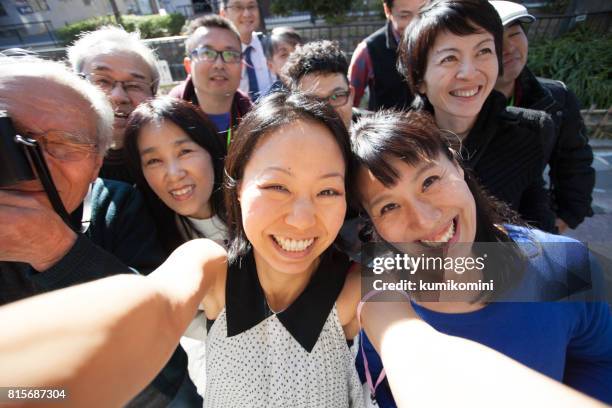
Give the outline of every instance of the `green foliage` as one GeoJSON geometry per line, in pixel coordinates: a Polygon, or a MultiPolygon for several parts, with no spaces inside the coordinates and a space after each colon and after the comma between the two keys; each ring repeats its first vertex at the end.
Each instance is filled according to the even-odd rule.
{"type": "Polygon", "coordinates": [[[596,107],[606,109],[612,105],[612,52],[612,35],[608,33],[604,34],[589,30],[586,26],[581,27],[555,40],[549,40],[530,46],[528,65],[537,76],[561,80],[577,95],[583,107],[587,108],[594,104],[596,107]]]}
{"type": "Polygon", "coordinates": [[[306,11],[311,12],[313,18],[320,16],[324,17],[329,23],[337,23],[342,21],[344,16],[352,7],[354,0],[271,0],[271,11],[276,14],[287,15],[294,11],[306,11]]]}
{"type": "Polygon", "coordinates": [[[72,43],[78,36],[81,32],[94,31],[99,27],[108,24],[114,24],[114,19],[108,16],[100,16],[76,22],[57,29],[56,34],[59,39],[65,44],[72,43]]]}
{"type": "MultiPolygon", "coordinates": [[[[155,38],[178,35],[180,34],[181,29],[185,22],[185,18],[182,14],[176,13],[162,16],[158,15],[139,16],[131,15],[122,16],[123,27],[130,32],[139,30],[142,38],[155,38]]],[[[70,24],[57,30],[57,37],[66,45],[72,43],[78,36],[81,32],[93,31],[102,26],[115,23],[114,17],[109,16],[95,17],[70,24]]]]}

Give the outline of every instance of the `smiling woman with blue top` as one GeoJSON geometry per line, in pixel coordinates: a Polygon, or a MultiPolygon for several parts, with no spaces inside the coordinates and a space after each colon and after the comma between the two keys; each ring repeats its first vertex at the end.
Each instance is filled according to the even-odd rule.
{"type": "MultiPolygon", "coordinates": [[[[551,302],[571,294],[572,289],[561,285],[577,276],[592,274],[592,285],[597,289],[599,269],[591,262],[585,246],[571,239],[508,223],[518,221],[506,205],[486,195],[468,170],[464,170],[448,137],[438,129],[427,114],[412,112],[407,114],[384,112],[363,119],[354,126],[352,141],[357,170],[352,180],[361,206],[371,220],[378,242],[416,244],[422,247],[442,251],[450,256],[469,250],[476,251],[474,243],[496,243],[495,248],[502,248],[508,259],[523,260],[524,269],[517,268],[521,262],[502,262],[497,266],[463,272],[456,269],[443,271],[443,281],[475,282],[491,278],[504,285],[491,294],[463,292],[461,298],[455,293],[440,291],[438,302],[428,301],[416,294],[412,301],[416,314],[435,329],[448,335],[466,338],[490,347],[554,379],[608,403],[612,402],[612,322],[609,307],[596,290],[591,301],[551,302]]],[[[393,407],[396,390],[385,382],[376,387],[382,366],[379,356],[366,338],[357,362],[363,382],[368,382],[381,407],[393,407]]],[[[417,348],[409,353],[421,353],[417,348]]]]}

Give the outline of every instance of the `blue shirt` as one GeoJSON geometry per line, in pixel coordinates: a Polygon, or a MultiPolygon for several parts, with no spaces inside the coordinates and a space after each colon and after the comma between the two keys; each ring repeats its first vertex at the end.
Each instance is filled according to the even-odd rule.
{"type": "Polygon", "coordinates": [[[219,114],[207,114],[208,118],[214,123],[219,132],[219,133],[223,133],[227,131],[227,130],[230,126],[230,114],[228,111],[227,113],[219,114]]]}
{"type": "MultiPolygon", "coordinates": [[[[475,312],[451,314],[435,312],[413,303],[413,307],[419,316],[437,330],[447,334],[473,340],[505,354],[527,366],[607,403],[612,403],[612,317],[608,303],[600,302],[493,302],[475,312]]],[[[544,275],[548,279],[555,279],[555,275],[560,275],[577,263],[581,264],[584,270],[591,267],[586,248],[570,238],[552,235],[536,230],[527,230],[521,227],[507,226],[511,238],[516,242],[523,242],[529,233],[535,243],[567,243],[573,245],[542,245],[538,256],[531,258],[521,288],[529,290],[537,285],[544,275]]],[[[382,367],[382,362],[364,332],[363,346],[373,381],[377,379],[382,367]]],[[[386,379],[376,390],[376,398],[380,407],[396,407],[386,379]]],[[[357,355],[356,365],[362,382],[366,382],[361,351],[357,355]]]]}

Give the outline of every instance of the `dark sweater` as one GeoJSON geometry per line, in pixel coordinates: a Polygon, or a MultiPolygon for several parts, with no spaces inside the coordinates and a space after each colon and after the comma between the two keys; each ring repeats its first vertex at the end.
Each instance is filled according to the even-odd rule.
{"type": "Polygon", "coordinates": [[[126,157],[123,149],[109,149],[104,159],[103,164],[100,170],[99,177],[104,179],[108,179],[125,182],[132,185],[136,182],[130,172],[126,161],[126,157]]]}
{"type": "Polygon", "coordinates": [[[392,31],[393,29],[391,24],[388,20],[385,25],[365,39],[374,72],[374,86],[370,90],[368,109],[372,111],[377,111],[384,108],[390,108],[403,109],[409,106],[412,102],[413,96],[410,92],[407,85],[397,70],[397,51],[398,43],[392,31]]]}
{"type": "MultiPolygon", "coordinates": [[[[155,227],[144,207],[142,199],[136,189],[125,183],[109,180],[97,179],[94,184],[91,196],[91,213],[89,226],[85,232],[79,235],[73,247],[56,265],[43,272],[37,272],[27,264],[12,262],[0,262],[0,305],[26,298],[34,295],[117,274],[139,272],[147,274],[163,262],[163,253],[156,239],[155,227]]],[[[179,346],[168,363],[152,383],[141,392],[129,406],[136,407],[165,407],[175,396],[186,375],[187,358],[185,353],[179,346]]],[[[71,215],[75,224],[81,224],[83,210],[83,205],[71,215]]]]}
{"type": "Polygon", "coordinates": [[[553,124],[549,116],[543,112],[517,108],[506,107],[505,97],[501,93],[493,91],[486,101],[477,118],[475,125],[464,140],[462,154],[465,164],[472,169],[487,191],[508,204],[521,215],[524,220],[545,231],[556,232],[555,215],[552,210],[549,196],[545,189],[542,174],[544,166],[544,156],[543,141],[548,139],[553,131],[553,124]]]}
{"type": "Polygon", "coordinates": [[[577,97],[562,82],[543,78],[536,78],[526,66],[517,79],[516,88],[519,97],[515,98],[516,106],[537,110],[545,111],[550,114],[555,126],[555,131],[551,140],[546,142],[545,160],[550,166],[551,188],[554,208],[557,216],[564,220],[571,228],[577,227],[585,218],[594,215],[591,206],[593,189],[595,184],[595,172],[592,166],[593,153],[589,144],[584,123],[580,113],[580,107],[577,97]]]}

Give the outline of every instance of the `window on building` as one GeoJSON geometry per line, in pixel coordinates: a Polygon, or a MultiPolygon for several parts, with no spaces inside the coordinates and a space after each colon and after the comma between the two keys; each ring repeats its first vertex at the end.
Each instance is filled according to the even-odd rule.
{"type": "Polygon", "coordinates": [[[18,11],[21,15],[27,14],[31,14],[37,12],[46,11],[50,10],[46,0],[15,0],[15,4],[18,11]]]}

